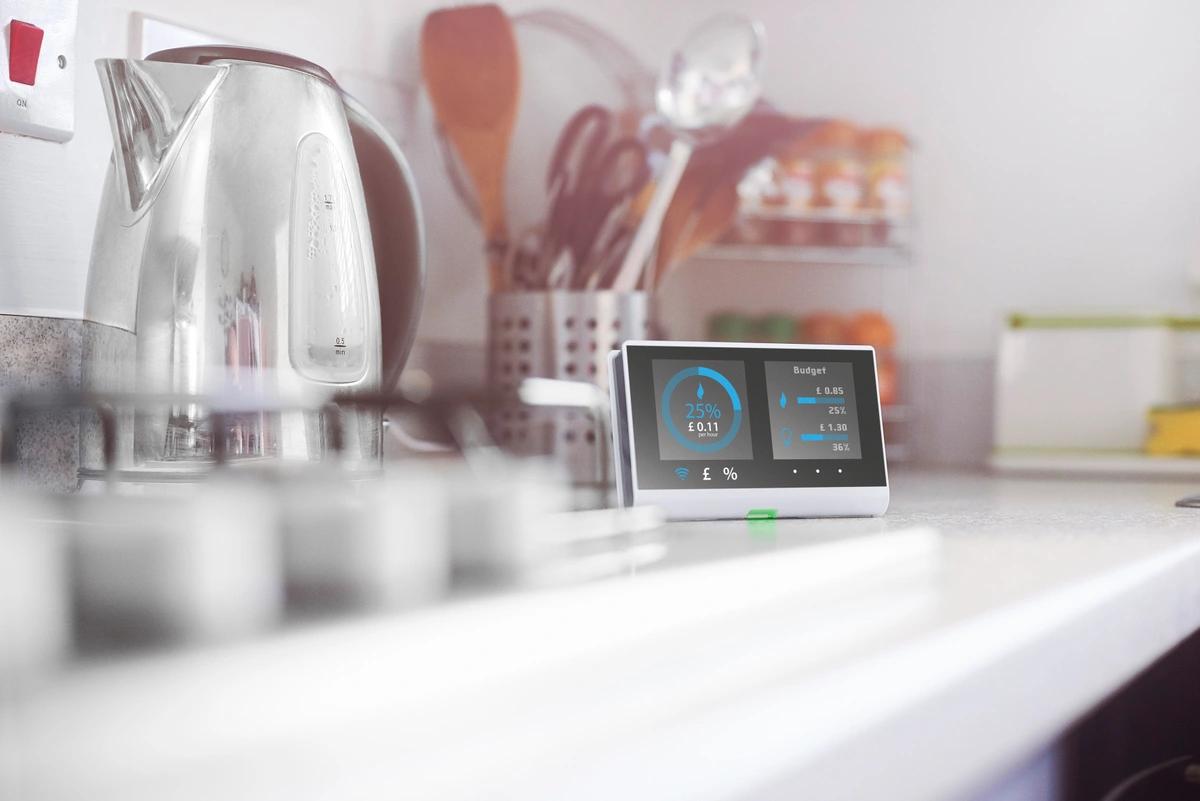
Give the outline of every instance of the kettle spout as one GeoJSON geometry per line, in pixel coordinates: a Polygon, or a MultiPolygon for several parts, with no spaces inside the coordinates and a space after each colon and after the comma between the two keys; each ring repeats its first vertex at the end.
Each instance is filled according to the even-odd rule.
{"type": "Polygon", "coordinates": [[[96,62],[113,136],[113,153],[118,189],[130,212],[138,212],[152,200],[197,117],[228,71],[226,66],[207,66],[121,59],[101,59],[96,62]]]}

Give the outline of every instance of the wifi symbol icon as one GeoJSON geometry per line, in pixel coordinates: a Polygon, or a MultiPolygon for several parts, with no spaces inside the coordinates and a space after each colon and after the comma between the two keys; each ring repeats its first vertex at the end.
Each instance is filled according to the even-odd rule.
{"type": "Polygon", "coordinates": [[[681,466],[674,469],[674,474],[682,481],[687,480],[689,473],[689,468],[681,466]]]}

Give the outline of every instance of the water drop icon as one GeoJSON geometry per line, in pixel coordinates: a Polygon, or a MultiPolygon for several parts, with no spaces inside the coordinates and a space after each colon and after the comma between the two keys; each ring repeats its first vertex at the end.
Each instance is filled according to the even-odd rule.
{"type": "Polygon", "coordinates": [[[787,396],[785,392],[781,392],[779,399],[779,404],[781,408],[786,408],[787,402],[787,396]]]}
{"type": "Polygon", "coordinates": [[[697,399],[702,399],[704,395],[703,383],[698,383],[696,394],[697,399]]]}

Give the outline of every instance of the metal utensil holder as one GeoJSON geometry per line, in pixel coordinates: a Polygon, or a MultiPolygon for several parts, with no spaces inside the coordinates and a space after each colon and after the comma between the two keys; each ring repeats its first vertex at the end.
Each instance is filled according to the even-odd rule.
{"type": "Polygon", "coordinates": [[[489,420],[495,441],[509,452],[521,456],[550,456],[564,465],[575,485],[605,485],[610,473],[599,456],[608,453],[600,439],[608,411],[539,407],[522,404],[517,392],[526,377],[589,382],[608,392],[607,357],[626,340],[648,338],[650,325],[648,296],[645,292],[584,291],[498,292],[489,297],[488,378],[497,400],[489,420]]]}

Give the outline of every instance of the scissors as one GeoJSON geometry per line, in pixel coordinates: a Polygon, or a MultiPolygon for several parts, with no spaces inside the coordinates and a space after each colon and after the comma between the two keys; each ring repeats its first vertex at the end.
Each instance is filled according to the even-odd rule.
{"type": "Polygon", "coordinates": [[[551,159],[546,180],[551,199],[543,251],[543,263],[548,285],[577,283],[569,276],[585,264],[601,230],[615,210],[638,193],[650,177],[646,148],[637,137],[628,136],[609,141],[614,126],[612,113],[597,104],[582,107],[568,122],[557,143],[551,159]],[[563,259],[563,251],[570,251],[570,260],[563,259]]]}

